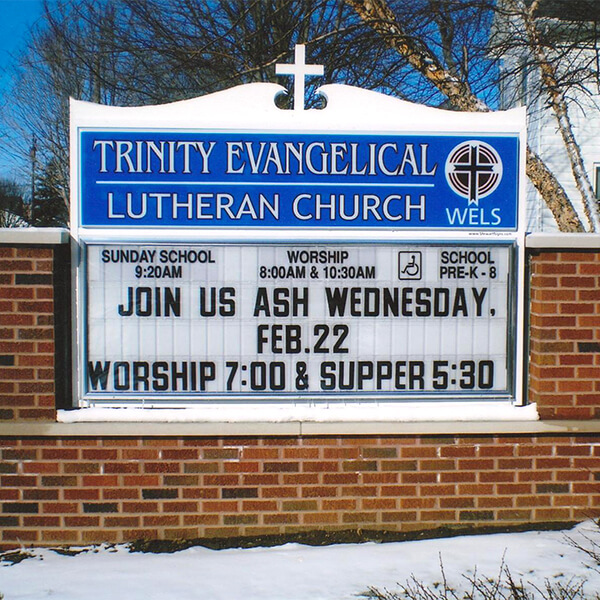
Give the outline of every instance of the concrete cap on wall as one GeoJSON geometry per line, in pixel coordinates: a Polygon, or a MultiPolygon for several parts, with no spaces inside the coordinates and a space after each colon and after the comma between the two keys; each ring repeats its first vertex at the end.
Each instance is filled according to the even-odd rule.
{"type": "Polygon", "coordinates": [[[0,244],[39,245],[56,245],[69,243],[69,230],[65,228],[33,228],[23,227],[21,228],[0,228],[0,244]]]}

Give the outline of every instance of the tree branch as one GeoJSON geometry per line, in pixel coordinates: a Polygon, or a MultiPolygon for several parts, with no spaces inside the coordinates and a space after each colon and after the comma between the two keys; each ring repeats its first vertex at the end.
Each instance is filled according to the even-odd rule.
{"type": "MultiPolygon", "coordinates": [[[[379,33],[389,47],[397,51],[422,75],[447,97],[452,106],[462,111],[485,112],[490,110],[486,104],[474,94],[468,84],[459,80],[443,67],[433,52],[420,40],[414,39],[406,33],[385,0],[345,0],[349,5],[353,7],[363,21],[379,33]]],[[[541,159],[528,146],[526,173],[552,213],[561,231],[580,232],[585,230],[563,187],[541,159]]]]}

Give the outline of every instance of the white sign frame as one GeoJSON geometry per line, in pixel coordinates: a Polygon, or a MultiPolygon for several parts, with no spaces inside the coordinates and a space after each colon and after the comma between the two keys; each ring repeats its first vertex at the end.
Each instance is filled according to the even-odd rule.
{"type": "MultiPolygon", "coordinates": [[[[328,99],[324,110],[286,111],[276,108],[273,98],[284,89],[274,84],[251,84],[195,99],[161,106],[133,108],[106,107],[75,101],[71,103],[71,142],[73,160],[71,166],[71,218],[73,239],[74,289],[74,406],[89,406],[82,375],[85,362],[85,274],[81,251],[82,245],[98,243],[295,243],[308,244],[339,243],[366,244],[410,241],[416,244],[433,242],[431,232],[390,229],[375,232],[373,228],[318,230],[279,228],[246,230],[206,228],[200,234],[191,227],[177,229],[158,228],[110,230],[105,228],[81,226],[80,202],[81,186],[81,167],[79,157],[79,133],[84,130],[156,130],[157,126],[170,131],[204,131],[309,132],[411,134],[429,133],[471,136],[486,134],[519,136],[520,145],[519,197],[524,199],[525,173],[525,110],[519,109],[498,113],[458,113],[416,105],[377,93],[341,85],[326,85],[318,91],[328,99]]],[[[435,232],[434,241],[462,244],[484,244],[491,241],[510,242],[516,245],[514,338],[512,342],[513,366],[513,390],[509,398],[502,399],[518,405],[526,403],[523,395],[524,297],[525,260],[524,255],[524,202],[519,205],[518,226],[515,231],[472,230],[435,232]]],[[[369,399],[394,403],[394,399],[374,394],[369,399]]],[[[309,403],[319,400],[319,396],[299,397],[295,400],[309,403]]],[[[131,406],[130,402],[114,400],[109,405],[131,406]]],[[[247,401],[260,403],[261,397],[253,395],[247,401]]],[[[332,397],[322,397],[323,402],[331,402],[332,397]]],[[[145,398],[139,398],[139,405],[145,405],[145,398]]],[[[396,399],[405,404],[407,397],[396,399]]],[[[425,400],[416,395],[412,400],[425,400]]]]}

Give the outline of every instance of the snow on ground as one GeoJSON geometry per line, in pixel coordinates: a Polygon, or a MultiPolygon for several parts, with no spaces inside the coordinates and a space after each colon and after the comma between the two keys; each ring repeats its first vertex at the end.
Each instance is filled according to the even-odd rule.
{"type": "Polygon", "coordinates": [[[569,531],[482,535],[384,544],[370,543],[315,547],[293,544],[270,548],[213,550],[197,547],[170,554],[129,553],[126,546],[92,548],[75,556],[65,556],[48,549],[26,550],[35,555],[17,564],[0,562],[0,591],[6,600],[41,600],[47,598],[66,600],[206,600],[354,600],[370,587],[397,589],[397,582],[405,583],[412,575],[431,585],[441,580],[440,555],[448,581],[453,586],[469,587],[462,574],[474,574],[497,577],[503,558],[515,578],[542,586],[546,579],[565,583],[574,578],[587,578],[584,590],[589,598],[600,592],[600,573],[588,556],[568,543],[567,537],[587,546],[600,543],[600,528],[589,520],[569,531]]]}

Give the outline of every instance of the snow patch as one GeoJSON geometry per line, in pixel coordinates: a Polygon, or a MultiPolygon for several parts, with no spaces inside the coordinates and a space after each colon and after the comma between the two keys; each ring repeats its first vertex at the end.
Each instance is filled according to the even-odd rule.
{"type": "Polygon", "coordinates": [[[534,421],[539,419],[535,403],[520,408],[507,402],[417,402],[398,404],[371,403],[357,404],[322,404],[274,405],[259,406],[238,403],[234,404],[184,408],[151,408],[143,407],[109,408],[92,407],[73,411],[58,410],[58,421],[64,423],[105,422],[171,422],[242,423],[271,422],[275,423],[292,422],[460,422],[480,421],[534,421]]]}
{"type": "Polygon", "coordinates": [[[6,600],[24,600],[54,597],[63,600],[112,600],[123,597],[129,600],[242,600],[355,600],[370,587],[395,590],[413,575],[430,587],[440,580],[440,559],[450,586],[463,590],[470,587],[464,576],[497,577],[503,560],[516,581],[544,588],[544,581],[566,584],[572,579],[587,579],[584,589],[589,598],[600,592],[600,573],[586,554],[568,542],[568,537],[583,545],[590,540],[600,543],[600,529],[591,520],[571,530],[471,536],[384,544],[373,543],[315,547],[292,544],[270,548],[214,550],[196,547],[171,554],[151,554],[129,553],[126,546],[98,547],[74,556],[62,556],[48,549],[29,550],[35,557],[13,565],[0,561],[0,589],[6,600]]]}

